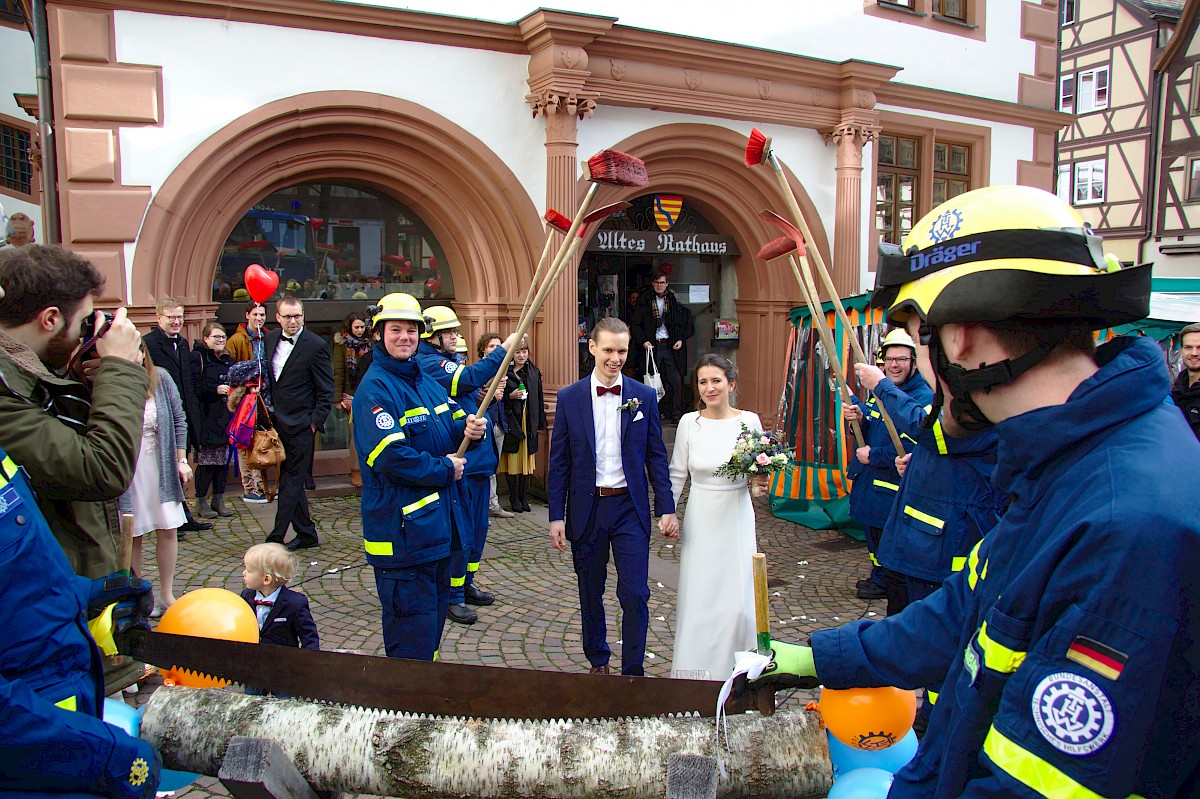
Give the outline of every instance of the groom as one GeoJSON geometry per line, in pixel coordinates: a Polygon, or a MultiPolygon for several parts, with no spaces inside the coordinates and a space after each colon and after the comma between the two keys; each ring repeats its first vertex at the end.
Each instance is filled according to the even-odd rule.
{"type": "Polygon", "coordinates": [[[588,346],[596,364],[592,375],[560,390],[550,445],[548,488],[551,545],[563,553],[569,539],[580,596],[584,649],[593,673],[608,674],[610,657],[603,603],[610,547],[618,575],[616,594],[622,608],[622,675],[642,676],[648,620],[648,566],[651,519],[647,470],[654,485],[655,511],[661,532],[670,539],[678,536],[667,454],[663,441],[655,391],[622,375],[630,344],[630,330],[622,320],[610,317],[599,320],[590,335],[588,346]]]}

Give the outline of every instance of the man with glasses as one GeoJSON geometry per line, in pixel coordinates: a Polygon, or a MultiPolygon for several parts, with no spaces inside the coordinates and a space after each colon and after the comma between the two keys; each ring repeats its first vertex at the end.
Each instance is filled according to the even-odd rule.
{"type": "Polygon", "coordinates": [[[682,416],[682,383],[681,372],[686,368],[676,360],[682,357],[688,336],[688,313],[668,287],[668,277],[659,268],[651,272],[651,290],[639,295],[630,325],[634,340],[642,344],[639,367],[644,367],[647,354],[652,352],[666,392],[659,403],[660,416],[675,423],[682,416]]]}
{"type": "Polygon", "coordinates": [[[265,351],[274,425],[284,447],[285,460],[281,466],[275,525],[267,538],[268,542],[283,543],[290,525],[297,535],[285,545],[291,551],[319,546],[316,528],[309,511],[305,482],[312,469],[316,432],[323,430],[333,402],[333,377],[331,356],[325,342],[317,335],[304,329],[303,302],[289,293],[277,302],[276,317],[281,329],[268,333],[265,339],[265,351]]]}
{"type": "MultiPolygon", "coordinates": [[[[157,302],[157,326],[142,337],[143,341],[154,364],[166,370],[178,389],[183,405],[188,433],[187,450],[191,451],[198,446],[199,438],[200,410],[197,388],[200,375],[195,374],[189,346],[181,334],[184,317],[184,305],[174,297],[164,297],[157,302]]],[[[194,519],[186,501],[184,507],[187,522],[179,527],[180,533],[212,529],[212,524],[194,519]]]]}
{"type": "MultiPolygon", "coordinates": [[[[873,395],[865,404],[855,396],[852,404],[843,404],[843,413],[847,421],[859,421],[864,437],[863,446],[857,448],[847,470],[847,475],[853,482],[850,497],[850,516],[864,527],[871,568],[869,576],[856,584],[856,596],[867,601],[887,598],[885,573],[876,556],[884,527],[902,481],[894,463],[897,453],[880,413],[878,396],[873,395]]],[[[915,344],[905,330],[895,329],[884,338],[881,349],[885,375],[893,385],[921,406],[931,403],[934,393],[917,369],[915,344]]]]}

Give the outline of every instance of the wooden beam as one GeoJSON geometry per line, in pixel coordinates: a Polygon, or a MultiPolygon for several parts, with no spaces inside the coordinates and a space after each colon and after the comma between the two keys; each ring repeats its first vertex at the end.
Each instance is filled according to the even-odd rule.
{"type": "Polygon", "coordinates": [[[235,799],[318,799],[318,796],[277,742],[269,739],[236,736],[231,739],[218,774],[218,779],[235,799]]]}

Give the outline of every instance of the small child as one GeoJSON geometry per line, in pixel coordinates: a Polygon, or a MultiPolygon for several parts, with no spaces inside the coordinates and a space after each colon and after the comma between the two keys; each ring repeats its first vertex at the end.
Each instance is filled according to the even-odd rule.
{"type": "Polygon", "coordinates": [[[240,594],[256,612],[260,631],[260,643],[317,650],[320,648],[318,630],[310,611],[308,597],[286,587],[287,582],[296,575],[297,558],[282,545],[277,543],[263,543],[251,547],[244,556],[243,580],[246,587],[240,594]]]}

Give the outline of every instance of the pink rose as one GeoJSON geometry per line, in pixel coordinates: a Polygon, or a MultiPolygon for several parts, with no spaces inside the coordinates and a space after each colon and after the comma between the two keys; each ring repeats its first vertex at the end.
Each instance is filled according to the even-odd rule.
{"type": "Polygon", "coordinates": [[[768,465],[770,458],[766,453],[760,453],[756,458],[756,462],[760,465],[768,465]]]}
{"type": "Polygon", "coordinates": [[[762,436],[760,439],[760,443],[764,445],[768,445],[772,442],[770,438],[766,436],[762,436]]]}

